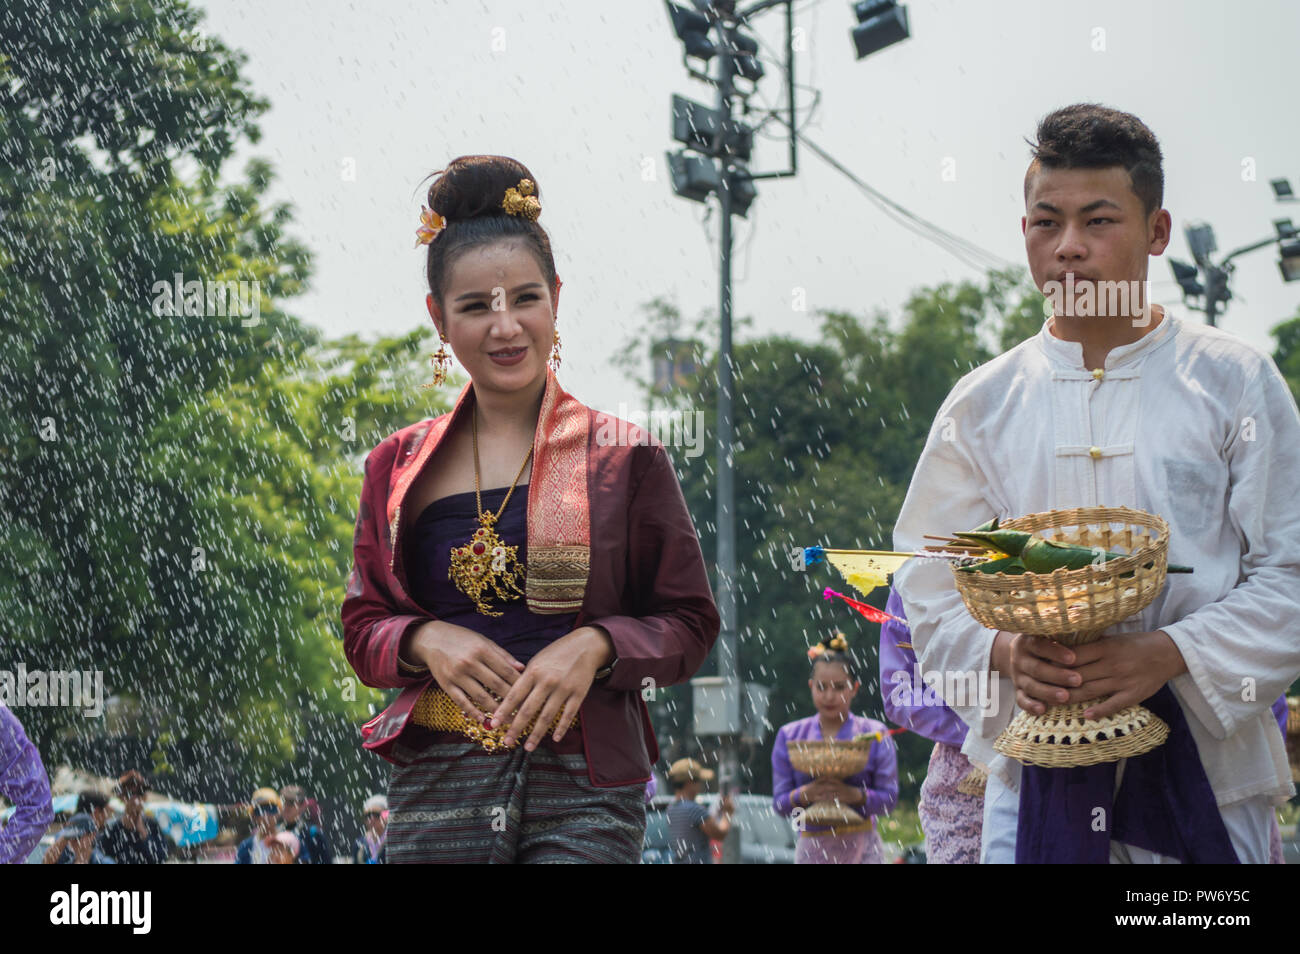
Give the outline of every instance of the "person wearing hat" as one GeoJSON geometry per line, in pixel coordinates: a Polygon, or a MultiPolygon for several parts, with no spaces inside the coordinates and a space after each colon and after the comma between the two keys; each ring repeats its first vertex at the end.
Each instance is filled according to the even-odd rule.
{"type": "Polygon", "coordinates": [[[323,830],[303,815],[307,801],[304,789],[297,785],[286,785],[280,789],[280,814],[284,831],[294,833],[300,844],[296,862],[303,864],[333,864],[333,854],[323,830]]]}
{"type": "Polygon", "coordinates": [[[387,864],[386,851],[386,833],[388,817],[388,802],[386,796],[378,793],[368,798],[363,806],[364,826],[363,834],[357,838],[354,844],[353,861],[358,864],[387,864]]]}
{"type": "Polygon", "coordinates": [[[237,850],[235,864],[272,864],[271,845],[278,833],[278,825],[280,818],[281,801],[278,793],[273,788],[263,787],[255,790],[251,796],[250,813],[253,824],[253,833],[241,842],[237,850]]]}
{"type": "Polygon", "coordinates": [[[157,822],[143,812],[144,799],[150,788],[146,779],[139,771],[129,770],[118,779],[117,794],[124,802],[125,808],[121,816],[108,823],[101,837],[101,844],[104,851],[119,864],[160,864],[168,857],[168,843],[157,822]]]}
{"type": "MultiPolygon", "coordinates": [[[[76,805],[76,814],[84,813],[89,815],[94,823],[97,837],[97,849],[102,851],[102,839],[98,839],[107,824],[110,809],[108,796],[101,792],[90,790],[79,793],[76,805]]],[[[46,852],[42,864],[64,864],[71,863],[73,853],[70,844],[56,840],[46,852]]]]}
{"type": "Polygon", "coordinates": [[[683,758],[671,764],[668,777],[676,796],[667,813],[674,864],[709,864],[713,861],[710,849],[710,840],[724,840],[731,831],[731,818],[735,808],[729,795],[720,800],[721,815],[715,818],[707,808],[695,802],[704,784],[714,778],[714,772],[693,759],[683,758]]]}
{"type": "Polygon", "coordinates": [[[61,851],[57,864],[113,864],[117,863],[96,846],[98,831],[92,815],[83,812],[75,814],[59,832],[54,843],[61,851]]]}

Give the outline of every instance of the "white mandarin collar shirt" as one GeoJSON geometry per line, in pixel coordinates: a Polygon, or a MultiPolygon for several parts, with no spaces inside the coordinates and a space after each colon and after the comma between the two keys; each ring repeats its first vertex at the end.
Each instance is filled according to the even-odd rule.
{"type": "MultiPolygon", "coordinates": [[[[1269,707],[1300,672],[1300,413],[1270,356],[1221,331],[1167,313],[1139,340],[1110,350],[1103,369],[1086,369],[1080,344],[1055,338],[1047,320],[1038,334],[961,378],[937,413],[895,528],[894,548],[910,552],[928,544],[923,535],[970,529],[990,519],[1083,506],[1127,506],[1159,514],[1170,524],[1169,561],[1194,567],[1193,575],[1170,575],[1162,593],[1145,611],[1108,632],[1166,631],[1178,647],[1189,669],[1170,683],[1183,709],[1220,805],[1263,793],[1285,799],[1294,793],[1281,735],[1269,707]]],[[[988,674],[994,633],[971,618],[955,588],[950,567],[938,561],[911,560],[894,574],[923,672],[988,674]]],[[[949,703],[971,728],[962,751],[1017,788],[1020,764],[997,754],[991,743],[1016,712],[1013,684],[999,677],[996,711],[949,703]]]]}

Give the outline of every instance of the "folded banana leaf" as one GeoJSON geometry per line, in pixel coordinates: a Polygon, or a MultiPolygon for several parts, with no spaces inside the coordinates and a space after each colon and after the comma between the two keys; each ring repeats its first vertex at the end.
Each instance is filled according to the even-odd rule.
{"type": "MultiPolygon", "coordinates": [[[[958,568],[968,572],[1020,574],[1026,572],[1047,574],[1059,569],[1079,569],[1099,561],[1097,548],[1057,543],[1023,531],[1005,530],[986,530],[981,528],[974,531],[954,533],[953,536],[981,544],[989,550],[990,560],[958,568]]],[[[1108,562],[1128,555],[1111,551],[1101,551],[1101,562],[1108,562]]],[[[1170,573],[1191,573],[1193,568],[1170,563],[1165,570],[1170,573]]],[[[1126,572],[1120,578],[1132,578],[1133,572],[1126,572]]],[[[1148,562],[1143,568],[1150,568],[1154,562],[1148,562]]]]}
{"type": "Polygon", "coordinates": [[[997,559],[993,559],[974,564],[958,567],[959,570],[966,572],[976,572],[988,574],[1005,573],[1015,575],[1024,574],[1025,568],[1019,557],[1007,556],[997,559]]]}

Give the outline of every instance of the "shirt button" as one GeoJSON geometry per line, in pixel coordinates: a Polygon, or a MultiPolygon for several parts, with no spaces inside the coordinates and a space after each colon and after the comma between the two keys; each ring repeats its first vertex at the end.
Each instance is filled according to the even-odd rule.
{"type": "Polygon", "coordinates": [[[1093,370],[1092,374],[1093,378],[1097,380],[1101,380],[1104,376],[1104,368],[1098,368],[1093,370]]]}
{"type": "Polygon", "coordinates": [[[1088,452],[1090,456],[1095,460],[1101,458],[1102,452],[1100,448],[1096,446],[1091,446],[1088,452]]]}

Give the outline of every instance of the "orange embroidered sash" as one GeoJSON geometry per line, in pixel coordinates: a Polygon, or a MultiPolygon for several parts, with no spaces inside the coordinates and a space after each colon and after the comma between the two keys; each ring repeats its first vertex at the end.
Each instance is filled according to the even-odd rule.
{"type": "Polygon", "coordinates": [[[590,563],[590,505],[588,493],[588,409],[560,388],[553,372],[548,369],[546,389],[544,393],[534,445],[534,461],[528,496],[528,534],[525,597],[532,612],[556,614],[580,610],[586,589],[590,563]]]}

